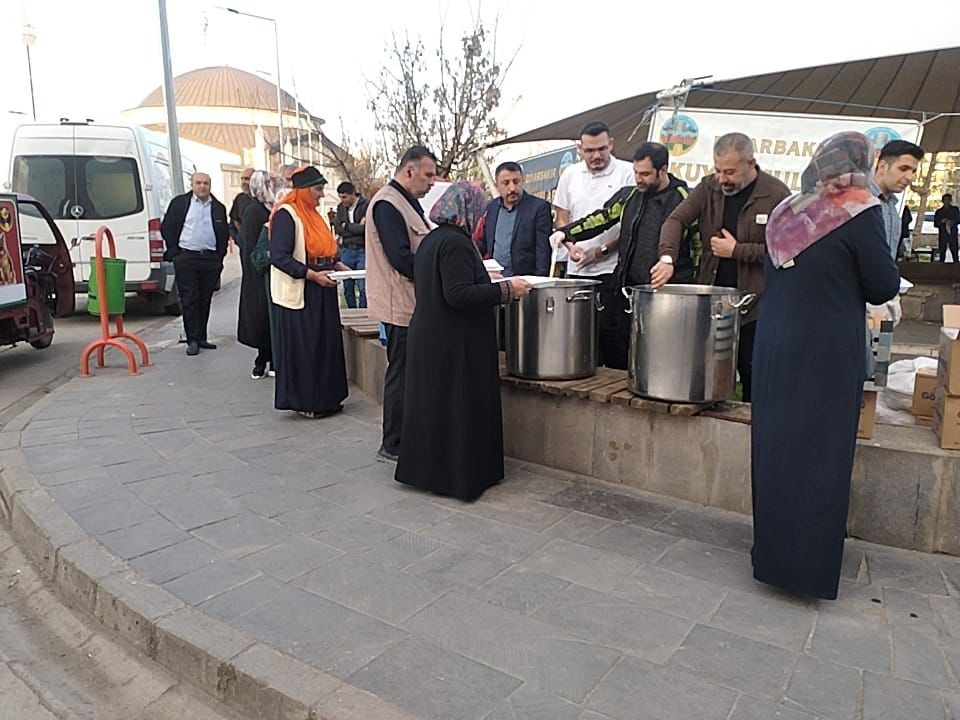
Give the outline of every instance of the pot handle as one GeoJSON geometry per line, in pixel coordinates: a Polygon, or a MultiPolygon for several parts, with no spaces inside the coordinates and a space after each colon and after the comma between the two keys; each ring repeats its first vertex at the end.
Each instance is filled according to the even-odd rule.
{"type": "Polygon", "coordinates": [[[738,301],[731,304],[732,308],[741,310],[741,314],[746,314],[749,305],[753,303],[758,297],[757,293],[747,293],[738,301]]]}
{"type": "Polygon", "coordinates": [[[626,286],[620,289],[622,294],[628,301],[627,306],[624,308],[623,312],[629,315],[633,314],[632,304],[633,290],[633,286],[626,286]]]}
{"type": "Polygon", "coordinates": [[[566,296],[566,302],[580,302],[592,300],[595,293],[591,290],[578,290],[569,295],[566,296]]]}

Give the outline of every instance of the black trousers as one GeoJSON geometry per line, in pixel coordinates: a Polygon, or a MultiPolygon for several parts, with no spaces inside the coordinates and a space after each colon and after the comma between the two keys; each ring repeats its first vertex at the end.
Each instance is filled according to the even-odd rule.
{"type": "Polygon", "coordinates": [[[938,239],[938,251],[940,262],[946,263],[946,252],[948,247],[952,254],[953,262],[958,262],[958,236],[954,234],[947,237],[941,232],[938,239]]]}
{"type": "Polygon", "coordinates": [[[742,402],[751,402],[752,394],[752,359],[755,341],[757,322],[753,321],[748,324],[740,326],[738,351],[737,368],[742,388],[742,402]]]}
{"type": "Polygon", "coordinates": [[[611,339],[608,343],[607,354],[604,358],[606,367],[622,370],[627,370],[629,361],[629,348],[632,318],[626,311],[629,307],[628,302],[618,287],[614,286],[606,299],[602,296],[605,306],[605,312],[611,313],[611,325],[615,328],[615,339],[611,339]]]}
{"type": "Polygon", "coordinates": [[[599,348],[597,365],[620,369],[626,369],[629,343],[629,324],[626,333],[618,313],[621,306],[617,299],[618,291],[613,273],[605,275],[593,276],[569,276],[578,279],[599,280],[601,284],[599,290],[600,301],[603,308],[598,314],[599,348]]]}
{"type": "Polygon", "coordinates": [[[173,259],[177,285],[180,297],[184,330],[188,342],[199,342],[207,340],[207,328],[212,297],[218,285],[223,266],[221,257],[216,253],[198,252],[183,250],[173,259]]]}
{"type": "Polygon", "coordinates": [[[400,450],[406,359],[406,352],[408,328],[384,323],[387,336],[387,355],[388,365],[385,373],[383,403],[383,433],[382,446],[388,453],[399,455],[400,450]]]}
{"type": "Polygon", "coordinates": [[[270,347],[265,348],[259,348],[258,353],[255,359],[255,366],[263,368],[266,368],[268,364],[272,364],[272,351],[270,347]]]}

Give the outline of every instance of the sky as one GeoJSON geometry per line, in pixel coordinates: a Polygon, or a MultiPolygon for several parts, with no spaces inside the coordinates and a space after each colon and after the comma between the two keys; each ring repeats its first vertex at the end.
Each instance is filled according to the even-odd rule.
{"type": "MultiPolygon", "coordinates": [[[[807,0],[801,4],[749,0],[721,3],[692,0],[677,4],[628,2],[586,3],[581,0],[475,1],[444,0],[256,3],[246,0],[222,0],[225,6],[278,19],[282,87],[292,93],[294,80],[301,103],[327,122],[325,129],[334,140],[340,140],[340,117],[355,139],[373,132],[365,79],[377,76],[391,35],[421,37],[429,48],[436,48],[442,26],[448,48],[479,14],[490,26],[497,21],[497,51],[501,58],[515,57],[504,84],[499,122],[512,135],[620,98],[672,86],[684,78],[709,75],[722,79],[838,61],[960,45],[960,13],[955,2],[925,2],[922,16],[907,18],[908,5],[902,2],[840,3],[835,0],[807,0]]],[[[22,20],[34,25],[37,37],[31,53],[37,114],[40,121],[65,117],[115,121],[122,110],[137,106],[163,80],[157,0],[3,0],[4,21],[0,25],[0,64],[4,78],[0,101],[0,144],[9,144],[8,127],[29,120],[30,98],[25,47],[21,39],[22,20]]],[[[225,65],[273,76],[276,64],[272,23],[233,15],[206,0],[167,0],[174,75],[205,66],[225,65]]]]}

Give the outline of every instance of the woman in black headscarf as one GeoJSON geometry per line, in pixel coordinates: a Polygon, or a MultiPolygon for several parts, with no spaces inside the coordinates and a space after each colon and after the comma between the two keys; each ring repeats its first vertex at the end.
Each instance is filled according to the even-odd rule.
{"type": "Polygon", "coordinates": [[[802,178],[802,193],[784,201],[773,211],[768,225],[764,301],[759,318],[753,359],[752,460],[754,543],[752,554],[754,578],[806,597],[836,599],[841,569],[850,485],[865,369],[864,304],[882,304],[898,294],[899,274],[886,242],[879,202],[866,188],[874,153],[869,139],[850,131],[832,136],[820,146],[802,178]]]}
{"type": "Polygon", "coordinates": [[[502,480],[504,474],[499,372],[494,307],[527,294],[531,285],[518,277],[493,284],[472,238],[486,206],[486,194],[478,184],[462,181],[450,186],[434,206],[429,217],[438,227],[425,236],[417,251],[414,272],[416,308],[409,326],[400,455],[394,479],[439,494],[470,500],[479,497],[486,488],[502,480]]]}

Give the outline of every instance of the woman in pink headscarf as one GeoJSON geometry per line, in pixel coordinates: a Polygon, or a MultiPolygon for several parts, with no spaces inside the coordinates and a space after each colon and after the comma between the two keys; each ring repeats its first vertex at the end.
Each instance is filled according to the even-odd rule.
{"type": "Polygon", "coordinates": [[[881,304],[898,294],[899,274],[888,247],[878,200],[866,189],[874,154],[871,142],[861,134],[847,131],[825,140],[802,176],[802,192],[784,201],[774,210],[768,223],[764,302],[760,312],[753,358],[752,465],[754,528],[753,565],[755,578],[802,596],[835,600],[838,591],[855,446],[865,368],[864,304],[881,304]]]}

